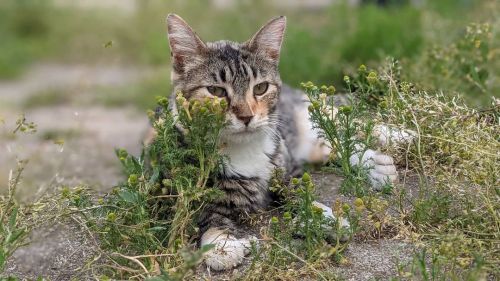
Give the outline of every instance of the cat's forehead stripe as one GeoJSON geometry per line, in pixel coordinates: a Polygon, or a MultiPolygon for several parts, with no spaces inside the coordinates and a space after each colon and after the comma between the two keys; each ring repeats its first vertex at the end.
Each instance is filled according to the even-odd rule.
{"type": "Polygon", "coordinates": [[[201,58],[197,60],[193,60],[181,75],[176,80],[176,91],[189,92],[188,89],[192,89],[198,87],[206,87],[211,85],[215,85],[223,87],[231,87],[227,91],[231,92],[236,96],[245,96],[253,85],[265,81],[279,86],[280,82],[277,66],[271,62],[261,57],[256,53],[247,48],[245,44],[227,41],[218,41],[216,42],[207,42],[207,50],[201,58]]]}
{"type": "Polygon", "coordinates": [[[214,83],[217,83],[218,81],[217,75],[215,73],[211,73],[211,76],[214,81],[214,83]]]}
{"type": "Polygon", "coordinates": [[[219,78],[220,76],[221,81],[225,83],[227,81],[226,72],[224,68],[222,68],[219,73],[219,78]]]}

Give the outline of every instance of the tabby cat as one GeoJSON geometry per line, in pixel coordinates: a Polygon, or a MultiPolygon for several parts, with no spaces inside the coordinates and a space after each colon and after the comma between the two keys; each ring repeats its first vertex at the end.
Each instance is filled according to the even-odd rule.
{"type": "MultiPolygon", "coordinates": [[[[215,244],[214,248],[206,255],[205,263],[214,270],[224,270],[239,264],[247,253],[251,238],[242,236],[239,226],[240,214],[252,213],[267,207],[272,199],[268,186],[268,182],[275,168],[284,168],[288,177],[298,175],[304,162],[324,161],[330,153],[329,146],[317,136],[309,120],[304,93],[282,84],[278,69],[279,57],[287,19],[282,16],[273,19],[266,24],[247,42],[239,43],[229,41],[203,42],[184,20],[173,14],[167,16],[168,37],[171,51],[173,69],[171,75],[174,93],[181,92],[187,100],[219,97],[227,100],[228,106],[226,116],[227,124],[220,137],[222,153],[227,156],[218,178],[218,187],[225,195],[217,199],[208,206],[201,215],[199,223],[201,238],[200,245],[215,244]]],[[[380,178],[395,179],[395,171],[391,158],[371,151],[370,161],[378,168],[380,178]]],[[[325,211],[325,215],[332,216],[329,208],[317,202],[325,211]]]]}

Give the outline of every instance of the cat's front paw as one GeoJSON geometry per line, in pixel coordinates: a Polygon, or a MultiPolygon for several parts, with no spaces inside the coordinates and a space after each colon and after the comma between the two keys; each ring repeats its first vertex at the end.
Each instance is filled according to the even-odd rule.
{"type": "Polygon", "coordinates": [[[371,185],[373,189],[378,191],[382,190],[383,186],[388,184],[391,185],[397,182],[398,178],[397,170],[392,157],[388,155],[382,153],[368,148],[360,158],[360,152],[353,154],[350,159],[351,165],[355,166],[357,165],[361,165],[364,167],[369,169],[368,177],[370,181],[371,185]]]}
{"type": "Polygon", "coordinates": [[[384,185],[391,185],[397,182],[398,178],[397,170],[392,157],[379,152],[377,152],[372,157],[373,161],[373,165],[369,172],[368,177],[373,189],[378,191],[382,190],[384,185]]]}
{"type": "Polygon", "coordinates": [[[251,241],[255,241],[255,238],[248,238],[238,239],[224,231],[216,228],[211,228],[203,234],[201,241],[201,245],[213,244],[215,246],[205,254],[205,263],[212,269],[218,271],[230,269],[241,264],[245,256],[250,253],[251,241]]]}
{"type": "MultiPolygon", "coordinates": [[[[331,224],[324,224],[323,228],[327,235],[327,241],[332,242],[336,241],[338,236],[340,242],[346,242],[349,238],[350,224],[345,218],[341,218],[338,222],[340,225],[340,233],[336,233],[338,232],[332,228],[331,224]]],[[[331,220],[336,221],[338,220],[333,213],[331,208],[319,202],[315,201],[313,203],[314,206],[323,209],[323,215],[327,220],[331,220]]]]}

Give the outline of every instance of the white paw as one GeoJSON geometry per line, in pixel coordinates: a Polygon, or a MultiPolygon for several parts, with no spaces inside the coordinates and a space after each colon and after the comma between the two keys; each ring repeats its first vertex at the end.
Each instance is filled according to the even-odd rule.
{"type": "Polygon", "coordinates": [[[372,159],[373,159],[373,164],[372,168],[369,172],[368,176],[372,186],[374,190],[378,191],[382,190],[383,186],[388,184],[391,185],[397,182],[398,176],[396,168],[394,164],[393,158],[387,155],[383,154],[379,152],[376,152],[372,159]]]}
{"type": "MultiPolygon", "coordinates": [[[[314,200],[313,205],[323,210],[323,214],[326,219],[333,220],[337,220],[337,219],[333,213],[332,209],[321,203],[314,200]]],[[[350,228],[350,224],[345,218],[341,218],[339,222],[343,233],[341,235],[339,241],[344,242],[348,240],[348,233],[350,228]]],[[[332,229],[330,225],[324,227],[324,229],[327,233],[328,234],[327,239],[328,242],[331,242],[336,241],[337,233],[332,229]]]]}
{"type": "MultiPolygon", "coordinates": [[[[380,191],[384,185],[389,184],[393,184],[397,182],[398,176],[394,161],[392,157],[371,149],[367,149],[361,158],[361,165],[369,169],[368,177],[372,186],[374,190],[380,191]]],[[[360,164],[360,152],[354,154],[350,157],[350,161],[351,165],[355,166],[360,164]]]]}
{"type": "Polygon", "coordinates": [[[380,145],[385,146],[392,143],[398,144],[402,144],[411,142],[415,137],[417,133],[411,130],[404,130],[390,127],[384,124],[374,126],[373,135],[378,138],[380,145]]]}
{"type": "Polygon", "coordinates": [[[222,230],[211,228],[203,234],[201,241],[201,245],[213,244],[215,247],[208,251],[205,255],[205,263],[212,269],[218,271],[229,269],[241,264],[245,256],[250,253],[251,241],[257,239],[238,239],[233,236],[228,234],[222,230]]]}
{"type": "MultiPolygon", "coordinates": [[[[313,203],[314,206],[322,209],[323,210],[323,214],[327,219],[336,220],[336,218],[333,214],[333,212],[331,208],[319,202],[315,201],[313,203]]],[[[340,221],[341,227],[344,228],[349,228],[350,226],[349,222],[344,218],[343,217],[340,221]]]]}

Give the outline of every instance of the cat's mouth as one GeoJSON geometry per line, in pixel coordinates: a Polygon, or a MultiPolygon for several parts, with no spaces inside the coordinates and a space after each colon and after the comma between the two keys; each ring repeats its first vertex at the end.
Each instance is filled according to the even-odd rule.
{"type": "Polygon", "coordinates": [[[231,134],[236,135],[242,135],[251,134],[255,133],[258,129],[259,128],[255,128],[245,127],[245,128],[235,131],[231,132],[231,134]]]}
{"type": "Polygon", "coordinates": [[[259,128],[261,127],[246,127],[242,128],[228,128],[225,133],[228,135],[237,136],[244,136],[254,134],[261,129],[259,128]]]}

